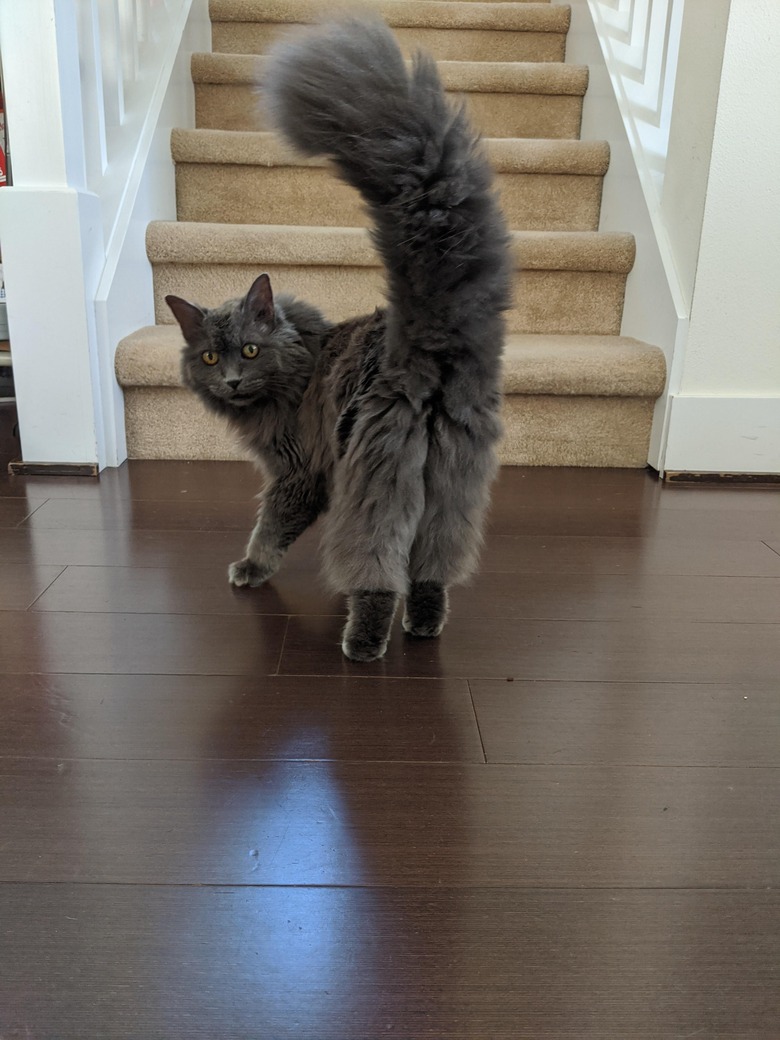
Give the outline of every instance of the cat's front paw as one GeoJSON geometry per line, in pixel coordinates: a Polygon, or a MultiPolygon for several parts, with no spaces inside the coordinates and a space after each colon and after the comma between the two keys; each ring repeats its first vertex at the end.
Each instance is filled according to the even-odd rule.
{"type": "Polygon", "coordinates": [[[259,565],[247,558],[240,560],[230,564],[228,571],[229,583],[235,587],[258,587],[265,583],[275,572],[275,568],[259,565]]]}

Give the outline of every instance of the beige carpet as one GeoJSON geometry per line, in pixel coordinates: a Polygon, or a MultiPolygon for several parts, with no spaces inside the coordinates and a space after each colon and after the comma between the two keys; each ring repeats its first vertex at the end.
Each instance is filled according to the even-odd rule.
{"type": "MultiPolygon", "coordinates": [[[[475,3],[468,0],[364,0],[361,6],[377,8],[396,31],[405,51],[423,44],[437,56],[447,90],[466,99],[497,172],[497,185],[512,229],[516,272],[504,371],[506,435],[501,458],[509,465],[644,466],[654,403],[665,383],[664,358],[657,348],[620,336],[625,283],[635,258],[632,235],[598,232],[602,182],[610,161],[607,143],[579,141],[582,100],[588,85],[588,69],[563,62],[570,15],[568,6],[530,2],[475,3]]],[[[154,272],[156,326],[140,330],[118,345],[116,371],[124,391],[129,454],[137,458],[242,458],[221,421],[211,417],[179,383],[178,356],[181,340],[163,297],[170,292],[210,305],[243,293],[260,270],[268,270],[277,289],[301,294],[338,320],[382,303],[383,279],[355,193],[337,182],[324,162],[297,157],[258,123],[251,84],[269,42],[280,32],[314,21],[333,6],[310,0],[210,0],[215,53],[192,56],[197,128],[173,130],[178,222],[154,222],[147,231],[147,250],[154,272]]]]}

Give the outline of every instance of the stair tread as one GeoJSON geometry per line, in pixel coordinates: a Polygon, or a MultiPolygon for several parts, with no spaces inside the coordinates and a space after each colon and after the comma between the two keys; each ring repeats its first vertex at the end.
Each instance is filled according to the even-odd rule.
{"type": "Polygon", "coordinates": [[[566,396],[643,396],[656,398],[662,391],[665,379],[665,358],[660,348],[630,337],[593,335],[510,334],[505,341],[503,393],[566,396]]]}
{"type": "MultiPolygon", "coordinates": [[[[660,349],[632,338],[616,336],[513,334],[506,337],[503,390],[505,394],[623,397],[657,397],[663,389],[665,374],[664,356],[660,349]]],[[[176,387],[181,386],[179,360],[182,338],[177,325],[144,326],[119,342],[115,360],[117,377],[122,387],[176,387]]]]}
{"type": "MultiPolygon", "coordinates": [[[[307,167],[328,167],[326,159],[302,157],[271,132],[200,129],[174,129],[170,138],[173,161],[179,163],[307,167]]],[[[587,141],[559,139],[506,138],[482,138],[494,169],[499,173],[541,173],[598,176],[604,175],[609,167],[610,151],[607,141],[587,141]]]]}
{"type": "MultiPolygon", "coordinates": [[[[561,96],[584,96],[588,83],[588,67],[556,62],[515,62],[439,61],[437,65],[445,88],[450,91],[482,93],[522,93],[561,96]]],[[[219,53],[193,53],[191,65],[192,77],[195,84],[253,84],[265,67],[267,59],[263,56],[219,53]]]]}
{"type": "MultiPolygon", "coordinates": [[[[545,3],[509,2],[486,3],[482,2],[463,3],[458,0],[376,0],[368,5],[361,3],[360,9],[370,8],[377,11],[392,28],[407,27],[453,29],[482,29],[566,33],[570,23],[570,6],[545,3]]],[[[318,22],[333,11],[331,0],[219,0],[211,0],[210,9],[211,22],[253,22],[287,24],[309,24],[318,22]]]]}
{"type": "MultiPolygon", "coordinates": [[[[363,228],[278,225],[256,225],[163,221],[148,224],[146,240],[149,259],[154,263],[192,264],[195,257],[198,264],[257,264],[259,254],[265,263],[322,266],[378,267],[379,262],[367,230],[363,228]]],[[[602,271],[626,273],[631,270],[635,256],[634,235],[620,232],[562,231],[512,231],[512,249],[517,266],[530,270],[602,271]]]]}

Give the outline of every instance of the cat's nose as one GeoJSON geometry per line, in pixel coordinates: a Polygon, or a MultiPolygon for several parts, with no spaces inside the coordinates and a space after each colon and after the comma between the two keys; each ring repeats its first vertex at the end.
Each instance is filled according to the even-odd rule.
{"type": "Polygon", "coordinates": [[[237,378],[227,379],[226,384],[233,390],[237,389],[242,380],[240,376],[237,378]]]}

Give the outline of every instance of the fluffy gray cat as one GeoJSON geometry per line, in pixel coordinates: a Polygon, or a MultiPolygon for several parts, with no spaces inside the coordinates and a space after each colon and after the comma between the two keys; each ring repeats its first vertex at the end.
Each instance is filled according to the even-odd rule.
{"type": "Polygon", "coordinates": [[[276,572],[289,545],[324,512],[323,550],[327,577],[334,589],[348,595],[349,613],[341,644],[347,658],[368,662],[384,655],[398,599],[405,596],[404,629],[413,636],[436,637],[446,621],[448,586],[465,580],[476,564],[499,436],[499,374],[510,280],[507,230],[492,189],[492,172],[462,108],[447,103],[433,59],[419,54],[408,70],[393,36],[379,19],[351,18],[323,26],[276,46],[261,87],[276,127],[303,154],[330,156],[340,177],[359,191],[371,216],[373,240],[387,271],[387,307],[334,326],[316,308],[286,295],[273,296],[268,275],[260,274],[245,297],[208,310],[171,295],[166,298],[184,334],[183,375],[187,385],[238,432],[269,478],[244,558],[229,567],[229,580],[236,586],[259,586],[276,572]]]}

